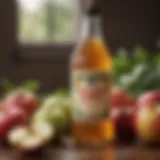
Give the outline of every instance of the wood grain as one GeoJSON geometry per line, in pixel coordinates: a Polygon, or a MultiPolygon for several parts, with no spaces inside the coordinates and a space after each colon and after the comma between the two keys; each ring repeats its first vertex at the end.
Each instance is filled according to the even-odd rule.
{"type": "Polygon", "coordinates": [[[52,147],[44,149],[43,151],[32,154],[28,154],[20,152],[15,150],[4,148],[0,148],[0,160],[144,160],[160,160],[160,148],[154,147],[156,148],[145,147],[134,145],[132,146],[108,146],[101,148],[66,148],[62,147],[56,148],[52,147]]]}

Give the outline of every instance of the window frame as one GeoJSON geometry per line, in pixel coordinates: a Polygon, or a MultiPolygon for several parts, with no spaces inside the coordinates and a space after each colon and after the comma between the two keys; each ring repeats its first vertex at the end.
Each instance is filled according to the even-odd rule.
{"type": "Polygon", "coordinates": [[[82,9],[84,4],[83,1],[76,0],[76,5],[75,9],[74,14],[76,14],[74,21],[75,21],[74,32],[75,30],[75,41],[67,43],[68,42],[60,43],[51,43],[31,44],[23,44],[19,43],[18,38],[18,8],[17,1],[15,0],[14,3],[14,26],[16,26],[12,28],[14,28],[15,42],[16,46],[13,52],[12,53],[12,61],[15,63],[19,64],[23,64],[27,63],[27,64],[31,63],[40,64],[44,64],[55,63],[53,64],[65,63],[68,58],[73,51],[75,45],[80,33],[79,33],[82,16],[82,9]]]}

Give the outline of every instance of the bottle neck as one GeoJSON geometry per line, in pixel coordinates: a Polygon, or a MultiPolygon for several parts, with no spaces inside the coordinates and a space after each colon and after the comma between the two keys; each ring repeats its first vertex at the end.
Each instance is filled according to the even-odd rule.
{"type": "Polygon", "coordinates": [[[89,17],[84,17],[83,21],[82,32],[82,39],[94,38],[103,39],[103,36],[101,28],[101,18],[98,16],[89,16],[91,17],[87,16],[89,17]]]}

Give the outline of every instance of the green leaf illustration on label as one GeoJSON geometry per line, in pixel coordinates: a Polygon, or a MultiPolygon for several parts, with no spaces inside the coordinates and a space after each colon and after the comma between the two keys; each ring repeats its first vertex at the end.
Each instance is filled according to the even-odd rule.
{"type": "Polygon", "coordinates": [[[85,118],[86,114],[81,108],[74,108],[73,113],[73,118],[80,119],[81,119],[85,118]]]}

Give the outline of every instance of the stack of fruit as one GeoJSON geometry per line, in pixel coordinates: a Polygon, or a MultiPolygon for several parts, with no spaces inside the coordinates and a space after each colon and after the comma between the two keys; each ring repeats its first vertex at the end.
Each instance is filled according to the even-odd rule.
{"type": "Polygon", "coordinates": [[[115,126],[116,138],[119,140],[124,142],[133,140],[137,138],[143,142],[148,143],[155,143],[160,142],[160,122],[159,124],[160,116],[160,91],[151,91],[141,95],[135,101],[128,93],[123,90],[117,89],[112,91],[112,104],[111,115],[114,121],[115,126]]]}
{"type": "MultiPolygon", "coordinates": [[[[65,135],[68,128],[71,116],[70,114],[71,110],[71,101],[68,95],[65,95],[57,93],[45,97],[42,103],[40,103],[38,97],[32,92],[25,90],[16,90],[6,95],[0,104],[0,136],[1,140],[4,139],[13,147],[15,147],[20,150],[32,152],[38,150],[52,142],[56,138],[65,135]]],[[[124,141],[132,140],[137,137],[142,141],[147,142],[156,142],[160,141],[160,125],[159,121],[160,117],[160,91],[155,91],[149,92],[140,96],[136,100],[124,90],[118,88],[112,90],[112,99],[111,116],[113,119],[115,126],[116,136],[117,140],[124,141]]]]}
{"type": "Polygon", "coordinates": [[[32,92],[25,90],[19,89],[21,90],[16,90],[10,93],[5,96],[0,104],[0,136],[1,140],[7,141],[11,146],[23,151],[32,152],[38,150],[54,140],[57,136],[64,135],[69,123],[70,117],[70,105],[71,107],[70,101],[68,97],[60,94],[55,94],[45,97],[43,102],[40,105],[37,95],[32,92]]]}
{"type": "MultiPolygon", "coordinates": [[[[115,125],[115,131],[117,140],[124,141],[132,140],[136,138],[144,142],[151,143],[160,142],[160,122],[159,124],[160,116],[160,74],[159,70],[160,68],[160,56],[158,55],[151,60],[141,47],[135,54],[132,59],[123,54],[113,59],[115,72],[114,76],[115,84],[121,87],[112,90],[111,98],[112,102],[111,109],[111,117],[115,125]]],[[[29,81],[17,87],[5,80],[2,86],[5,86],[5,95],[0,102],[0,139],[8,142],[12,146],[24,151],[34,151],[40,149],[54,140],[58,137],[65,135],[68,128],[71,117],[71,108],[72,106],[69,94],[62,90],[51,95],[40,98],[35,94],[40,85],[35,81],[29,81]]]]}
{"type": "Polygon", "coordinates": [[[159,84],[160,76],[160,54],[158,53],[153,54],[148,52],[147,50],[140,46],[136,46],[131,53],[123,49],[119,51],[117,56],[113,58],[114,77],[114,83],[122,88],[119,90],[113,90],[112,97],[112,116],[115,122],[115,126],[117,134],[117,139],[129,139],[135,137],[135,135],[141,140],[148,142],[154,142],[160,141],[160,129],[159,116],[160,116],[159,112],[160,100],[160,82],[159,84]]]}

